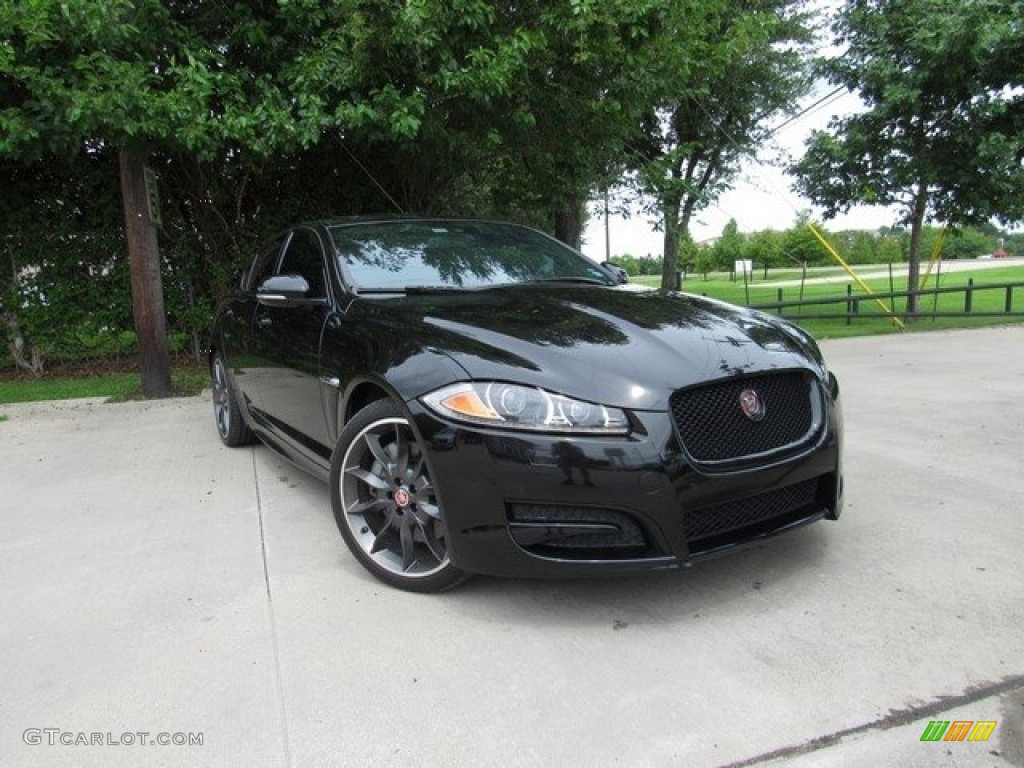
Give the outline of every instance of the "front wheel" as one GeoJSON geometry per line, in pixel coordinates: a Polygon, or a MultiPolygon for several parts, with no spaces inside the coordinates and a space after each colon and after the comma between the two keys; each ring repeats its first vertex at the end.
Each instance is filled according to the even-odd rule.
{"type": "Polygon", "coordinates": [[[222,442],[229,447],[237,447],[254,442],[254,438],[244,419],[241,408],[232,388],[227,369],[222,357],[219,353],[214,356],[211,367],[211,381],[213,406],[216,426],[222,442]]]}
{"type": "Polygon", "coordinates": [[[379,400],[369,405],[355,415],[343,429],[332,457],[330,479],[332,505],[337,525],[349,549],[365,568],[382,581],[400,589],[419,592],[434,592],[451,588],[468,577],[452,565],[449,556],[446,523],[422,448],[401,409],[390,400],[379,400]]]}

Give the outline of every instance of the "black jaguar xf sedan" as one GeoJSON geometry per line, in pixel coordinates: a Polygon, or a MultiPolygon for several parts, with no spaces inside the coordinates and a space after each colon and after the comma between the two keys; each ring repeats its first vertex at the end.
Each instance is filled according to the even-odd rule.
{"type": "Polygon", "coordinates": [[[556,577],[674,568],[822,518],[837,519],[842,508],[841,415],[838,384],[809,335],[778,318],[684,293],[640,292],[619,283],[620,275],[537,231],[505,223],[441,219],[352,219],[298,224],[280,235],[256,258],[218,308],[209,343],[215,419],[220,438],[233,447],[255,438],[328,483],[334,516],[346,545],[367,570],[393,587],[425,592],[450,588],[471,574],[556,577]]]}

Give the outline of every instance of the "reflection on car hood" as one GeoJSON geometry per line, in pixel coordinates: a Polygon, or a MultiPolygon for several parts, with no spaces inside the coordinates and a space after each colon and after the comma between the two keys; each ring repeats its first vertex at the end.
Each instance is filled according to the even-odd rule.
{"type": "Polygon", "coordinates": [[[516,286],[455,294],[410,297],[386,301],[392,313],[398,304],[418,317],[404,327],[423,331],[423,344],[451,356],[472,378],[516,381],[596,402],[636,409],[666,409],[671,391],[698,382],[758,371],[803,367],[819,370],[819,356],[811,341],[798,338],[778,321],[762,314],[686,294],[638,293],[605,288],[516,286]]]}

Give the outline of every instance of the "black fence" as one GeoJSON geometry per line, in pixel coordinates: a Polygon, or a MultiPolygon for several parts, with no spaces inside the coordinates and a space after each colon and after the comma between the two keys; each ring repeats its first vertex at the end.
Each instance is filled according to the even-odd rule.
{"type": "MultiPolygon", "coordinates": [[[[918,298],[918,310],[913,317],[920,318],[970,317],[988,318],[1024,317],[1024,306],[1014,309],[1015,296],[1020,302],[1024,282],[997,283],[975,285],[973,279],[969,279],[967,285],[921,289],[915,292],[918,298]],[[962,293],[962,310],[938,309],[939,296],[962,293]],[[1001,304],[1001,309],[993,309],[1001,304]],[[979,308],[975,309],[976,300],[979,308]]],[[[854,293],[852,285],[846,285],[846,296],[783,300],[783,289],[778,289],[778,300],[774,302],[751,304],[753,308],[776,313],[785,318],[843,320],[849,324],[858,318],[873,318],[890,316],[903,317],[906,298],[912,293],[908,291],[894,291],[870,294],[854,293]],[[815,311],[820,307],[842,306],[842,311],[815,311]],[[861,312],[865,305],[869,311],[861,312]],[[900,298],[900,307],[895,303],[900,298]],[[812,308],[809,313],[804,308],[812,308]]]]}

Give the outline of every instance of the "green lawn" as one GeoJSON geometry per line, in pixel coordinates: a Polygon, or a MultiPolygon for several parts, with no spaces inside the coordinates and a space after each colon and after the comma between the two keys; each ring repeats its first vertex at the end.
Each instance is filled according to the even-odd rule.
{"type": "MultiPolygon", "coordinates": [[[[117,401],[122,401],[142,398],[140,377],[138,373],[113,373],[86,377],[61,377],[21,378],[0,382],[0,404],[92,397],[105,397],[117,401]]],[[[209,385],[209,378],[205,368],[196,366],[183,366],[172,369],[172,383],[176,396],[196,395],[209,385]]]]}
{"type": "MultiPolygon", "coordinates": [[[[849,323],[844,319],[833,320],[792,318],[817,338],[830,338],[887,333],[900,330],[899,326],[886,316],[885,311],[848,277],[841,282],[798,285],[779,285],[780,282],[799,280],[800,270],[777,270],[770,272],[767,282],[759,271],[746,287],[742,280],[730,280],[727,273],[712,273],[706,281],[701,275],[692,275],[683,283],[683,290],[742,305],[756,305],[788,300],[846,297],[847,284],[853,285],[853,296],[859,300],[858,307],[861,316],[849,323]]],[[[976,312],[1003,312],[1006,292],[1002,289],[985,290],[983,285],[1010,282],[1024,282],[1024,266],[989,268],[958,272],[946,272],[937,276],[941,288],[967,286],[969,278],[974,280],[972,310],[976,312]]],[[[960,328],[1024,321],[1021,317],[979,318],[920,318],[913,323],[913,330],[960,328]]],[[[921,297],[920,311],[957,312],[964,310],[964,294],[957,293],[921,297]]],[[[884,277],[865,278],[864,281],[873,292],[886,293],[890,291],[890,281],[887,273],[884,277]]],[[[803,314],[839,313],[845,311],[845,304],[804,307],[803,314]]],[[[905,265],[896,265],[893,272],[892,290],[899,291],[906,289],[905,265]]],[[[808,278],[845,275],[839,267],[808,272],[808,278]]],[[[1013,292],[1013,311],[1024,311],[1024,287],[1013,292]]],[[[858,274],[887,272],[887,265],[869,265],[855,268],[858,274]]],[[[643,276],[633,279],[636,283],[656,287],[660,278],[643,276]]],[[[935,288],[937,275],[933,272],[929,277],[926,287],[935,288]]],[[[902,310],[904,300],[897,297],[894,309],[898,313],[902,310]]],[[[794,315],[802,310],[791,306],[785,311],[794,315]]]]}

